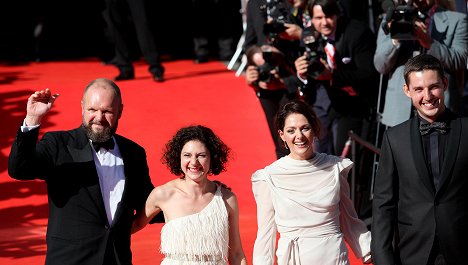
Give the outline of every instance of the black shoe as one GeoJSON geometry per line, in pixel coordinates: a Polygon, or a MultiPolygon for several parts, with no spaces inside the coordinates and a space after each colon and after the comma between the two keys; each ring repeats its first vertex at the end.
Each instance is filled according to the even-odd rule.
{"type": "Polygon", "coordinates": [[[114,81],[117,81],[130,80],[135,78],[134,73],[135,72],[125,72],[121,71],[119,75],[114,78],[114,81]]]}
{"type": "Polygon", "coordinates": [[[153,72],[153,77],[154,81],[159,82],[164,82],[165,80],[163,74],[164,76],[164,69],[162,68],[163,69],[158,69],[153,72]]]}
{"type": "Polygon", "coordinates": [[[206,56],[201,55],[197,55],[195,60],[194,61],[195,64],[199,64],[208,62],[208,57],[206,56]]]}

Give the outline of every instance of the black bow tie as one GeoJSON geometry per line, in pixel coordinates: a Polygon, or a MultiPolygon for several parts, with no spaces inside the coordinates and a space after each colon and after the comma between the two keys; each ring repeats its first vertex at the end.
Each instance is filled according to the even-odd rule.
{"type": "Polygon", "coordinates": [[[430,133],[433,131],[440,132],[438,133],[445,134],[447,131],[448,127],[446,123],[444,122],[432,122],[434,123],[429,123],[423,124],[425,123],[420,123],[420,127],[419,128],[422,136],[430,133]]]}
{"type": "Polygon", "coordinates": [[[94,142],[92,143],[94,148],[96,151],[97,152],[102,148],[107,149],[105,150],[113,149],[114,147],[114,142],[113,138],[110,138],[110,139],[104,142],[94,142]]]}

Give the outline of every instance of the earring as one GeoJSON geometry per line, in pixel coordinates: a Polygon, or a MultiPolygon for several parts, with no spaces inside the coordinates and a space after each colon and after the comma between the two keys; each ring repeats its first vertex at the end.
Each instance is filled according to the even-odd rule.
{"type": "Polygon", "coordinates": [[[283,141],[285,149],[289,150],[288,146],[287,145],[286,141],[283,141]]]}

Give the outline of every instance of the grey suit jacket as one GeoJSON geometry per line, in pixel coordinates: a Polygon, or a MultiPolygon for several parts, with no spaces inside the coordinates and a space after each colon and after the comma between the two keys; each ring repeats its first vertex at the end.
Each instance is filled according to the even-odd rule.
{"type": "MultiPolygon", "coordinates": [[[[433,40],[431,48],[427,50],[427,54],[431,54],[441,61],[445,69],[449,79],[449,87],[446,93],[446,106],[456,113],[460,113],[461,109],[461,98],[463,94],[464,74],[464,69],[466,68],[468,55],[468,24],[467,15],[438,8],[433,17],[431,36],[433,40]]],[[[377,48],[374,57],[374,63],[376,68],[381,74],[388,75],[388,83],[385,98],[385,103],[383,112],[382,123],[388,126],[394,126],[410,118],[411,114],[411,101],[406,96],[403,91],[404,78],[403,75],[404,65],[408,59],[413,56],[413,50],[411,41],[403,41],[399,47],[392,44],[390,34],[386,35],[380,26],[377,42],[377,48]]]]}

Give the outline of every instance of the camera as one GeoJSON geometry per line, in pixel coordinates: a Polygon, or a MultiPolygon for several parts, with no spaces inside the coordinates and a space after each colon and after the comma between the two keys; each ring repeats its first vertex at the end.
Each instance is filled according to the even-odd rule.
{"type": "Polygon", "coordinates": [[[263,47],[262,50],[262,55],[265,62],[264,64],[257,67],[258,73],[258,78],[257,80],[258,82],[262,81],[267,83],[271,81],[272,77],[271,71],[276,68],[275,64],[273,62],[272,57],[273,53],[271,49],[272,48],[267,48],[263,47]]]}
{"type": "Polygon", "coordinates": [[[395,7],[390,7],[387,11],[387,16],[386,21],[392,23],[389,29],[387,23],[383,24],[383,29],[386,34],[390,33],[392,39],[403,40],[415,40],[416,38],[414,32],[414,21],[417,20],[423,21],[427,18],[426,14],[422,12],[412,5],[412,1],[408,1],[408,3],[403,5],[399,5],[395,7]]]}
{"type": "Polygon", "coordinates": [[[325,42],[315,30],[309,30],[304,32],[303,42],[305,43],[306,59],[308,62],[307,74],[314,78],[319,76],[324,70],[324,66],[320,60],[321,58],[325,60],[327,59],[323,43],[325,42]]]}
{"type": "Polygon", "coordinates": [[[267,0],[266,6],[265,6],[267,14],[268,22],[264,24],[263,29],[263,33],[271,38],[275,38],[279,34],[285,31],[286,29],[284,25],[286,23],[291,23],[290,14],[290,8],[287,2],[283,0],[267,0]]]}

